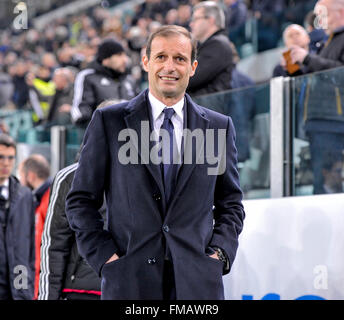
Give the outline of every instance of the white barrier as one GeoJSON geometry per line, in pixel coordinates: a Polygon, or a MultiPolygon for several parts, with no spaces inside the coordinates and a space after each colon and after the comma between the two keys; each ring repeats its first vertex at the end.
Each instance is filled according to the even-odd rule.
{"type": "Polygon", "coordinates": [[[246,215],[243,232],[240,236],[238,253],[230,274],[224,277],[226,299],[251,299],[255,300],[266,299],[315,299],[320,298],[333,300],[338,299],[344,299],[344,194],[284,198],[278,199],[250,200],[244,201],[246,215]]]}

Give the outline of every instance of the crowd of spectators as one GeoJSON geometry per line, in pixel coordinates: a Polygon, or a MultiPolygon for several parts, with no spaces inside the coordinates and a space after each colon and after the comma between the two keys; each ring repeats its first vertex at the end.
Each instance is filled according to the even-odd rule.
{"type": "MultiPolygon", "coordinates": [[[[35,28],[31,22],[27,30],[15,30],[11,25],[6,29],[0,30],[0,106],[15,109],[32,109],[35,113],[33,119],[35,123],[50,122],[57,118],[63,118],[66,123],[71,121],[69,116],[72,100],[67,98],[61,100],[61,95],[73,97],[73,83],[76,75],[81,69],[85,69],[94,59],[99,45],[103,39],[110,38],[115,39],[121,43],[129,56],[129,62],[127,66],[127,72],[131,74],[136,82],[138,91],[146,86],[145,75],[140,66],[142,49],[150,32],[162,24],[178,24],[190,29],[190,22],[192,14],[192,7],[202,1],[194,0],[146,0],[123,12],[119,12],[100,5],[74,15],[70,15],[50,21],[42,30],[35,28]]],[[[258,21],[259,50],[275,47],[282,33],[282,26],[281,21],[292,21],[297,23],[300,19],[300,12],[305,13],[314,6],[314,1],[290,1],[284,0],[274,1],[250,0],[223,0],[218,2],[225,11],[226,19],[226,32],[234,45],[239,46],[243,43],[245,22],[254,16],[258,21]],[[270,42],[275,39],[271,45],[267,43],[266,38],[270,42]],[[274,32],[273,36],[265,32],[274,32]],[[283,13],[285,18],[280,19],[283,13]]]]}

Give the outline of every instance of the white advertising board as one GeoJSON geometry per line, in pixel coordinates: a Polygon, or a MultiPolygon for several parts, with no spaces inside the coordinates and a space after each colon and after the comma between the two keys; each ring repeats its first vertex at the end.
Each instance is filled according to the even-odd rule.
{"type": "Polygon", "coordinates": [[[290,300],[299,299],[344,299],[344,194],[327,195],[244,201],[246,215],[243,231],[240,236],[238,252],[230,273],[224,277],[226,299],[240,300],[245,299],[251,300],[272,299],[290,300]]]}

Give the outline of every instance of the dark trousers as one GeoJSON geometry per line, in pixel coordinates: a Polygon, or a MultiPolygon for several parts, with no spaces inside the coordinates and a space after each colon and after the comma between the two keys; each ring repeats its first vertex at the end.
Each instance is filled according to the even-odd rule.
{"type": "Polygon", "coordinates": [[[174,273],[173,267],[173,263],[169,260],[165,260],[164,263],[163,285],[163,300],[167,300],[171,301],[172,300],[176,300],[176,291],[174,273]]]}

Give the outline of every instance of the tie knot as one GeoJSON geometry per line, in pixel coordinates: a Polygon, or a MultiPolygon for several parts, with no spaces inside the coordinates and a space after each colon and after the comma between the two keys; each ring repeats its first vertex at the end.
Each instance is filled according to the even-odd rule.
{"type": "Polygon", "coordinates": [[[165,116],[164,120],[170,120],[175,112],[174,108],[166,108],[162,111],[164,112],[165,116]]]}

